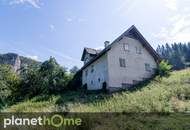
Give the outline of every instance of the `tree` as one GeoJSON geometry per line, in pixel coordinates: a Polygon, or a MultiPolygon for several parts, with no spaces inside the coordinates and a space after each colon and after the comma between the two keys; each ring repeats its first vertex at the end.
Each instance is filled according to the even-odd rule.
{"type": "Polygon", "coordinates": [[[76,66],[75,66],[70,69],[70,73],[74,73],[72,74],[78,73],[76,72],[80,69],[76,66]]]}
{"type": "Polygon", "coordinates": [[[16,93],[16,91],[19,87],[21,82],[20,78],[14,71],[12,67],[13,66],[7,65],[0,65],[0,104],[3,105],[10,104],[14,101],[16,93]]]}
{"type": "Polygon", "coordinates": [[[50,58],[49,60],[44,62],[41,66],[39,72],[40,74],[43,78],[43,82],[42,86],[44,87],[44,92],[47,93],[51,94],[54,93],[58,93],[63,90],[67,83],[68,82],[65,76],[66,74],[66,70],[57,63],[55,58],[51,57],[50,58]]]}
{"type": "Polygon", "coordinates": [[[164,76],[168,76],[170,71],[171,71],[172,65],[169,64],[168,61],[166,61],[162,60],[159,65],[158,71],[159,69],[159,74],[161,77],[164,76]]]}
{"type": "Polygon", "coordinates": [[[176,43],[169,45],[167,42],[166,45],[158,46],[156,50],[157,50],[157,52],[161,57],[162,58],[167,61],[171,64],[173,65],[173,70],[177,70],[184,69],[186,67],[190,66],[190,43],[186,44],[180,43],[176,43]]]}

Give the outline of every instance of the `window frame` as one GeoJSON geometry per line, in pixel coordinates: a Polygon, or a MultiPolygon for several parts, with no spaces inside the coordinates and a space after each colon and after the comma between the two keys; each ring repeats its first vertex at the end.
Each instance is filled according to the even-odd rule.
{"type": "Polygon", "coordinates": [[[142,48],[141,47],[137,47],[136,45],[136,54],[142,54],[142,48]]]}
{"type": "Polygon", "coordinates": [[[151,72],[152,71],[151,66],[149,63],[145,63],[145,69],[147,72],[151,72]]]}
{"type": "Polygon", "coordinates": [[[123,43],[123,47],[124,51],[129,51],[129,44],[127,43],[123,43]]]}
{"type": "Polygon", "coordinates": [[[120,67],[125,68],[126,68],[126,60],[123,58],[119,58],[119,61],[120,67]]]}

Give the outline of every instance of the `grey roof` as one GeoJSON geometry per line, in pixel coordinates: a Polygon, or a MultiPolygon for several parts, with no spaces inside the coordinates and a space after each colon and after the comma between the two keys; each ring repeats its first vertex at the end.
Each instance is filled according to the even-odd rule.
{"type": "Polygon", "coordinates": [[[90,54],[94,54],[95,55],[101,52],[103,50],[98,50],[90,48],[85,48],[88,53],[90,54]]]}
{"type": "MultiPolygon", "coordinates": [[[[119,41],[124,37],[122,36],[130,36],[131,34],[135,35],[135,37],[139,39],[143,45],[154,58],[157,63],[159,63],[161,60],[160,56],[156,53],[156,52],[148,42],[138,30],[133,24],[130,28],[121,35],[109,45],[101,51],[102,52],[96,53],[96,52],[95,49],[90,49],[88,48],[87,50],[93,53],[95,53],[98,54],[97,55],[82,67],[79,71],[81,71],[91,64],[98,59],[104,54],[111,49],[112,46],[119,41]]],[[[84,56],[84,51],[87,49],[84,49],[83,54],[84,56]]]]}
{"type": "Polygon", "coordinates": [[[84,57],[86,53],[90,54],[91,55],[96,56],[103,50],[98,50],[91,48],[89,48],[85,47],[83,51],[83,52],[82,56],[81,61],[84,61],[84,57]]]}

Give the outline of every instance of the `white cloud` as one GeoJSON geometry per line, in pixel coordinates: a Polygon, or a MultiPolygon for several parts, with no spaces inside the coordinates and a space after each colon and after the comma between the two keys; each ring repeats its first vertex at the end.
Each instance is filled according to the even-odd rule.
{"type": "Polygon", "coordinates": [[[16,4],[29,4],[36,8],[40,8],[40,1],[42,0],[12,0],[8,3],[11,5],[16,4]]]}
{"type": "Polygon", "coordinates": [[[34,60],[38,60],[38,56],[32,56],[28,55],[27,57],[33,59],[34,60]]]}
{"type": "Polygon", "coordinates": [[[167,1],[166,4],[167,5],[166,7],[170,9],[171,13],[169,17],[165,20],[167,24],[166,26],[163,26],[157,34],[153,34],[153,36],[159,40],[166,42],[186,42],[190,41],[190,14],[190,10],[188,9],[187,9],[190,4],[190,1],[187,2],[186,0],[165,0],[163,1],[167,1]]]}
{"type": "Polygon", "coordinates": [[[164,0],[164,4],[168,9],[173,10],[177,10],[177,0],[164,0]]]}
{"type": "Polygon", "coordinates": [[[55,25],[51,24],[52,25],[49,25],[50,30],[53,32],[55,29],[55,25]]]}
{"type": "Polygon", "coordinates": [[[72,22],[74,20],[71,18],[66,18],[67,23],[68,22],[72,22]]]}
{"type": "Polygon", "coordinates": [[[135,5],[136,7],[136,5],[138,1],[136,0],[120,0],[119,2],[120,4],[115,8],[117,9],[113,10],[113,13],[117,15],[120,14],[118,15],[126,16],[128,13],[129,15],[129,13],[132,9],[135,5]]]}
{"type": "Polygon", "coordinates": [[[85,22],[87,20],[83,18],[78,18],[78,22],[85,22]]]}

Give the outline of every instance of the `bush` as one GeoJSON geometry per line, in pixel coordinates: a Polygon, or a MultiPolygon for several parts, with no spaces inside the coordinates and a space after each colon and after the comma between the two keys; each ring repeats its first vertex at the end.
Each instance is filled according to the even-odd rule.
{"type": "Polygon", "coordinates": [[[166,61],[162,60],[159,65],[158,71],[160,76],[160,77],[167,76],[168,76],[172,68],[172,65],[169,64],[168,61],[166,61]]]}

